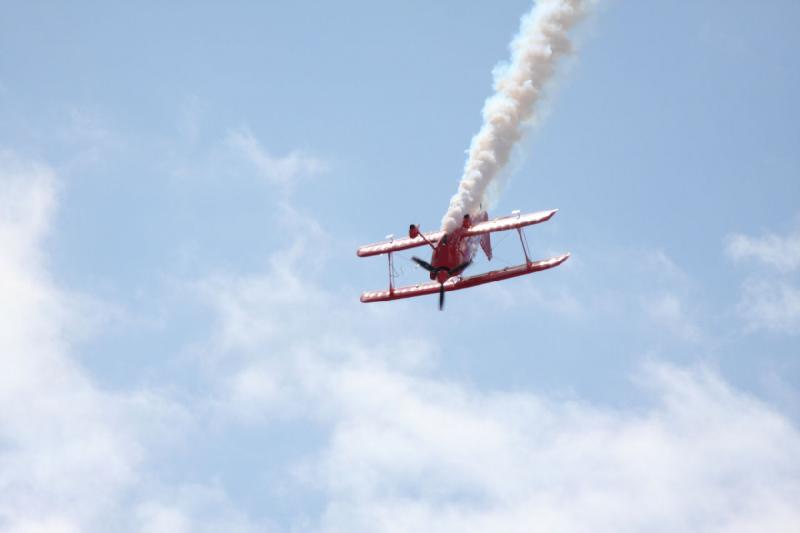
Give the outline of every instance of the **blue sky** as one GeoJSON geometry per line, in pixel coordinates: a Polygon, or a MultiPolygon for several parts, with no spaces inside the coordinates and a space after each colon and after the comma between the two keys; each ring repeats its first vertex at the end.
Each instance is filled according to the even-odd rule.
{"type": "MultiPolygon", "coordinates": [[[[515,151],[504,192],[491,214],[561,208],[551,221],[526,232],[537,258],[570,251],[573,258],[556,270],[449,295],[445,313],[438,313],[434,297],[365,306],[358,293],[386,285],[385,261],[355,258],[356,246],[402,232],[412,222],[435,230],[456,189],[470,139],[480,129],[482,104],[492,91],[492,68],[508,58],[508,46],[530,1],[500,3],[420,2],[254,3],[112,6],[9,3],[0,24],[0,278],[3,289],[0,359],[0,529],[7,531],[484,531],[795,530],[800,519],[794,504],[800,491],[800,360],[800,179],[800,69],[796,57],[800,8],[795,2],[598,2],[574,33],[578,52],[560,65],[536,122],[515,151]]],[[[474,265],[475,271],[518,263],[521,255],[513,236],[496,236],[496,261],[474,265]]],[[[406,256],[398,260],[401,283],[424,278],[406,256]]]]}

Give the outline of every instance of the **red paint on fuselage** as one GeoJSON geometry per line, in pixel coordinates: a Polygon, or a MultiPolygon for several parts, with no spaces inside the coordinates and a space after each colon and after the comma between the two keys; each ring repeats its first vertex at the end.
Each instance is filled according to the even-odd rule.
{"type": "MultiPolygon", "coordinates": [[[[434,268],[445,268],[435,273],[431,273],[429,277],[443,283],[452,276],[447,270],[452,270],[472,260],[480,242],[480,236],[469,237],[464,235],[465,231],[470,227],[471,221],[467,219],[464,225],[444,236],[437,244],[433,251],[430,263],[434,268]]],[[[485,211],[475,218],[479,222],[487,220],[489,215],[485,211]]]]}

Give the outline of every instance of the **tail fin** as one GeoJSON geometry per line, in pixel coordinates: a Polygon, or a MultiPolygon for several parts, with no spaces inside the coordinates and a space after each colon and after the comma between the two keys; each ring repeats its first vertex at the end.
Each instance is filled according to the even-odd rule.
{"type": "Polygon", "coordinates": [[[486,233],[481,235],[480,242],[482,248],[488,260],[492,260],[492,251],[490,237],[491,233],[486,233]]]}
{"type": "MultiPolygon", "coordinates": [[[[492,260],[492,252],[491,241],[490,237],[491,233],[488,232],[481,235],[480,240],[480,244],[488,260],[492,260]]],[[[483,222],[488,220],[488,212],[483,212],[478,218],[478,222],[483,222]]]]}

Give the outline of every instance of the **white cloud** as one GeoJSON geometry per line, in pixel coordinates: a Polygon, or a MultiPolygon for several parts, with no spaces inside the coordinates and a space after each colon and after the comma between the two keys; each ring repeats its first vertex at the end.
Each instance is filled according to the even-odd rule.
{"type": "Polygon", "coordinates": [[[9,151],[1,151],[0,160],[0,276],[0,416],[0,531],[67,531],[106,530],[111,515],[130,490],[138,486],[147,446],[174,427],[178,427],[183,415],[173,404],[145,391],[117,394],[101,390],[71,355],[75,338],[86,334],[80,318],[87,311],[84,300],[59,289],[49,275],[42,245],[56,207],[55,174],[44,164],[21,160],[9,151]]]}
{"type": "MultiPolygon", "coordinates": [[[[653,276],[661,283],[668,283],[682,285],[688,284],[689,280],[686,274],[663,250],[652,250],[640,254],[643,260],[642,262],[649,276],[653,276]]],[[[627,258],[627,262],[633,262],[633,258],[627,258]]]]}
{"type": "Polygon", "coordinates": [[[656,365],[648,368],[641,382],[653,388],[655,405],[641,413],[618,411],[575,402],[556,402],[531,394],[479,393],[455,384],[371,369],[352,368],[332,377],[338,385],[332,392],[342,405],[335,431],[318,467],[329,498],[321,528],[326,531],[650,531],[793,531],[800,520],[794,501],[800,493],[800,435],[792,425],[759,401],[731,390],[712,373],[656,365]]]}
{"type": "MultiPolygon", "coordinates": [[[[216,390],[222,418],[241,417],[253,424],[277,415],[304,418],[330,430],[323,448],[293,469],[300,491],[324,494],[324,510],[315,528],[321,531],[666,531],[793,531],[800,520],[795,503],[800,493],[800,434],[790,421],[759,400],[730,388],[713,371],[652,364],[644,369],[638,381],[650,390],[652,404],[635,410],[611,408],[536,394],[484,391],[430,374],[430,365],[414,365],[414,351],[432,349],[424,344],[387,344],[375,332],[387,318],[378,307],[360,312],[333,309],[327,293],[303,275],[302,256],[283,270],[275,264],[261,276],[228,280],[217,278],[206,297],[219,313],[220,323],[212,344],[226,353],[214,370],[223,385],[216,390]],[[270,332],[254,339],[253,330],[270,332]]],[[[681,307],[666,299],[665,312],[672,319],[681,307]]],[[[391,319],[402,322],[405,314],[395,307],[391,319]]]]}
{"type": "Polygon", "coordinates": [[[673,293],[666,292],[644,300],[643,307],[654,324],[683,340],[690,341],[698,341],[703,339],[703,333],[691,318],[691,314],[686,310],[683,301],[673,293]]]}
{"type": "Polygon", "coordinates": [[[752,274],[743,284],[738,310],[751,330],[766,330],[774,333],[794,335],[800,333],[800,290],[791,274],[800,268],[800,232],[795,232],[785,236],[770,234],[760,238],[756,238],[743,235],[733,235],[727,239],[727,252],[734,260],[754,259],[778,272],[752,274]]]}
{"type": "Polygon", "coordinates": [[[69,112],[69,122],[67,127],[63,130],[62,137],[68,142],[98,146],[109,145],[118,142],[115,138],[115,135],[105,126],[97,115],[89,112],[85,109],[73,108],[69,112]]]}
{"type": "Polygon", "coordinates": [[[294,184],[299,178],[318,174],[326,170],[326,165],[319,159],[299,151],[293,151],[282,157],[276,157],[265,151],[259,142],[248,128],[240,128],[229,133],[226,142],[229,147],[240,154],[257,169],[261,177],[273,183],[285,186],[294,184]]]}
{"type": "Polygon", "coordinates": [[[97,390],[65,354],[68,342],[63,326],[67,321],[68,303],[48,278],[39,249],[55,203],[53,173],[46,166],[19,161],[10,152],[3,152],[0,161],[0,245],[4,253],[0,255],[0,316],[4,316],[0,324],[0,438],[4,443],[0,458],[0,519],[6,528],[26,527],[68,528],[69,520],[93,520],[109,496],[132,481],[140,453],[137,443],[121,432],[115,432],[110,424],[121,406],[97,390]]]}
{"type": "MultiPolygon", "coordinates": [[[[115,393],[101,389],[75,359],[71,323],[76,303],[51,280],[42,246],[56,203],[53,171],[3,152],[0,165],[0,317],[0,531],[260,531],[277,529],[268,519],[248,517],[238,509],[239,503],[215,484],[199,485],[162,475],[152,447],[160,432],[186,434],[185,417],[224,428],[242,423],[267,427],[276,416],[306,422],[324,435],[318,447],[285,468],[303,502],[321,501],[320,516],[310,502],[296,523],[314,522],[305,529],[324,531],[793,531],[800,520],[800,435],[791,422],[760,401],[728,387],[715,373],[702,369],[685,370],[658,364],[647,367],[639,380],[651,390],[652,404],[632,411],[552,398],[532,392],[488,391],[436,376],[436,346],[402,306],[362,307],[316,284],[308,254],[317,247],[300,239],[288,250],[274,255],[265,272],[254,276],[218,275],[191,285],[215,312],[218,319],[197,365],[207,368],[211,389],[187,394],[190,414],[156,394],[144,392],[115,393]],[[416,332],[414,337],[397,335],[396,330],[416,332]]],[[[307,239],[325,238],[315,225],[302,231],[307,239]]],[[[676,307],[666,302],[667,316],[676,307]]]]}
{"type": "Polygon", "coordinates": [[[568,285],[554,283],[550,280],[543,285],[537,280],[524,279],[518,281],[512,286],[501,284],[494,284],[476,289],[495,306],[499,305],[508,308],[523,305],[532,307],[548,313],[554,313],[567,318],[580,318],[587,313],[586,304],[577,297],[573,288],[568,285]]]}
{"type": "Polygon", "coordinates": [[[747,321],[750,328],[768,330],[776,333],[793,334],[800,334],[800,289],[788,283],[780,281],[750,279],[743,284],[742,295],[738,307],[740,313],[747,321]]]}
{"type": "Polygon", "coordinates": [[[654,336],[659,340],[667,339],[698,343],[706,341],[709,337],[703,330],[704,319],[696,282],[662,250],[618,249],[611,251],[605,250],[591,257],[589,251],[578,254],[546,279],[534,276],[509,284],[495,284],[478,289],[494,306],[501,305],[508,307],[524,305],[540,309],[544,313],[578,321],[597,320],[601,317],[618,316],[618,322],[639,323],[644,319],[649,327],[665,334],[654,336]]]}
{"type": "Polygon", "coordinates": [[[266,533],[278,531],[269,521],[263,520],[257,525],[236,509],[234,504],[222,490],[213,487],[192,485],[187,485],[168,491],[169,495],[159,500],[149,500],[138,505],[135,510],[136,531],[140,533],[208,533],[216,532],[237,533],[266,533]]]}
{"type": "Polygon", "coordinates": [[[68,110],[68,115],[65,121],[53,129],[56,141],[60,144],[69,147],[69,156],[57,166],[64,175],[77,175],[89,169],[95,169],[107,162],[112,154],[119,153],[125,144],[120,136],[107,125],[108,120],[99,111],[83,108],[73,107],[68,110]]]}
{"type": "Polygon", "coordinates": [[[759,238],[738,234],[728,237],[726,251],[734,260],[753,259],[784,272],[800,269],[800,232],[795,232],[785,236],[769,234],[759,238]]]}

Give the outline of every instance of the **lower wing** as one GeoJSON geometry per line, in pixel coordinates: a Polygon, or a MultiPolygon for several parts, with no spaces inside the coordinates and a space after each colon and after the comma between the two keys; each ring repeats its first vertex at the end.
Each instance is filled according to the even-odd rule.
{"type": "MultiPolygon", "coordinates": [[[[519,265],[467,277],[454,277],[444,283],[445,291],[454,291],[511,278],[553,268],[563,263],[570,257],[569,253],[560,256],[519,265]]],[[[370,291],[362,293],[361,302],[366,303],[395,300],[438,293],[441,287],[438,282],[428,282],[415,285],[398,288],[392,290],[370,291]]]]}

